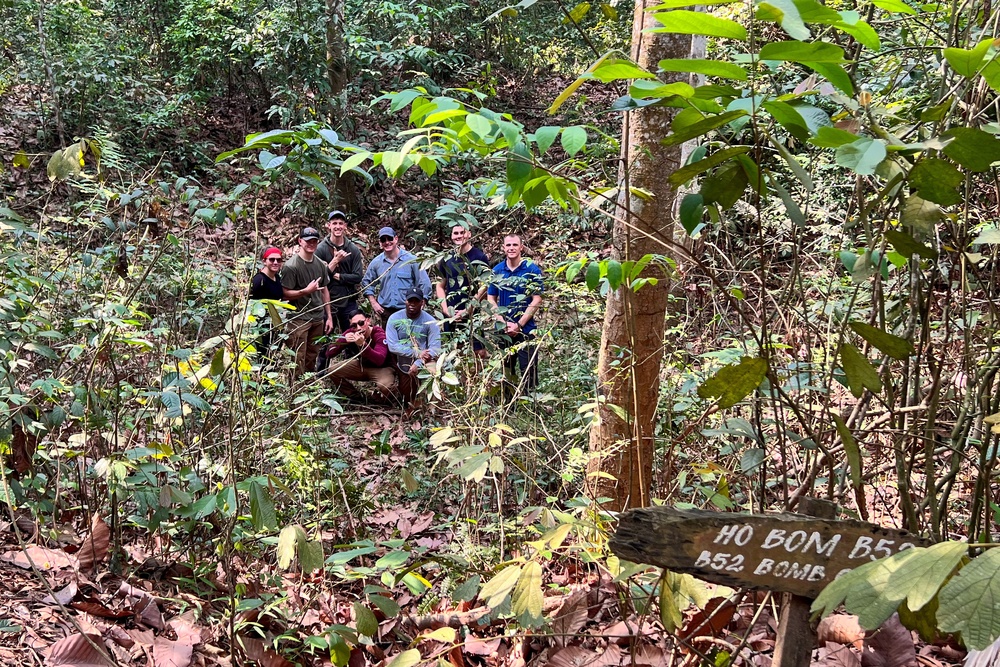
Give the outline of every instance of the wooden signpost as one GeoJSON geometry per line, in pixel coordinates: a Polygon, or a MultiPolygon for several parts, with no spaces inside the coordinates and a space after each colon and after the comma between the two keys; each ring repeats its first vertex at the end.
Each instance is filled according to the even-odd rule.
{"type": "Polygon", "coordinates": [[[617,531],[610,541],[611,550],[619,557],[634,562],[651,564],[728,586],[779,591],[791,594],[785,608],[794,611],[782,615],[774,664],[783,667],[808,664],[815,637],[808,625],[809,602],[840,574],[870,561],[889,556],[908,548],[931,545],[930,541],[906,532],[857,521],[815,517],[834,517],[833,504],[804,497],[801,509],[812,516],[797,514],[743,514],[655,507],[630,510],[621,517],[617,531]]]}

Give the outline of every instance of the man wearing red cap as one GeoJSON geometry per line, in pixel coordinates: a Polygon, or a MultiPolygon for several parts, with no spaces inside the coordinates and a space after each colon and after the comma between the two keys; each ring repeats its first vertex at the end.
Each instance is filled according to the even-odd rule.
{"type": "Polygon", "coordinates": [[[314,257],[320,238],[319,232],[311,227],[305,227],[299,235],[299,248],[285,265],[280,274],[284,297],[297,309],[290,321],[288,345],[295,351],[297,377],[308,371],[314,370],[320,347],[317,339],[333,330],[333,323],[328,288],[329,276],[327,265],[314,257]]]}
{"type": "MultiPolygon", "coordinates": [[[[261,300],[266,299],[280,301],[284,298],[282,285],[278,277],[283,261],[283,253],[278,247],[270,246],[262,253],[263,266],[252,279],[249,296],[251,300],[261,300]]],[[[263,331],[256,344],[258,353],[270,358],[273,340],[275,336],[275,328],[272,324],[262,326],[263,331]]]]}

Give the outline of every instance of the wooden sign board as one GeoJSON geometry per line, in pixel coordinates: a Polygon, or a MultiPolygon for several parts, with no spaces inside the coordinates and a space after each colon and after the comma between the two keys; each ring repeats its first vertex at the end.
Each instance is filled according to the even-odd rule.
{"type": "Polygon", "coordinates": [[[917,546],[929,546],[932,542],[904,531],[889,529],[858,521],[818,519],[796,514],[746,514],[650,507],[628,511],[621,517],[618,528],[610,543],[611,549],[618,557],[634,562],[655,565],[677,572],[688,573],[711,582],[737,587],[782,591],[814,599],[823,588],[840,574],[868,562],[917,546]]]}

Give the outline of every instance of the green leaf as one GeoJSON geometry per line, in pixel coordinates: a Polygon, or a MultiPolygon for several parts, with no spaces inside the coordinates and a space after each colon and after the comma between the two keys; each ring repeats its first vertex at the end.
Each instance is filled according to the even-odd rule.
{"type": "Polygon", "coordinates": [[[732,63],[705,59],[665,59],[659,61],[658,66],[661,71],[668,72],[675,72],[696,73],[723,78],[745,81],[748,77],[746,70],[738,65],[732,63]]]}
{"type": "Polygon", "coordinates": [[[630,60],[615,58],[608,58],[590,72],[591,76],[598,79],[603,83],[609,83],[615,81],[629,79],[656,79],[655,75],[638,66],[630,60]]]}
{"type": "Polygon", "coordinates": [[[833,85],[842,92],[849,96],[853,96],[854,90],[850,75],[847,72],[840,64],[824,62],[813,62],[802,62],[801,64],[813,70],[827,79],[833,85]]]}
{"type": "Polygon", "coordinates": [[[939,595],[940,602],[937,617],[940,628],[945,631],[961,633],[963,641],[969,649],[984,650],[1000,635],[1000,607],[996,604],[1000,597],[1000,549],[992,548],[975,558],[944,586],[939,595]]]}
{"type": "Polygon", "coordinates": [[[486,606],[492,609],[499,607],[518,582],[521,572],[521,565],[513,564],[508,566],[495,576],[488,582],[484,585],[479,594],[479,599],[485,602],[486,606]]]}
{"type": "Polygon", "coordinates": [[[378,622],[373,612],[366,606],[359,602],[353,602],[353,608],[356,621],[355,626],[359,634],[372,637],[378,632],[378,622]]]}
{"type": "Polygon", "coordinates": [[[792,105],[785,102],[775,101],[765,101],[761,106],[785,129],[796,138],[804,142],[809,138],[810,134],[808,130],[804,119],[792,105]]]}
{"type": "Polygon", "coordinates": [[[893,13],[916,14],[916,10],[911,7],[900,0],[872,0],[872,3],[876,6],[886,11],[893,13]]]}
{"type": "Polygon", "coordinates": [[[981,130],[961,127],[952,129],[944,134],[942,138],[953,139],[945,147],[943,151],[948,157],[973,172],[983,172],[988,171],[993,163],[1000,160],[1000,140],[981,130]]]}
{"type": "Polygon", "coordinates": [[[908,258],[915,254],[925,259],[935,260],[938,255],[937,251],[918,241],[908,234],[904,232],[896,230],[885,230],[885,237],[900,255],[908,258]]]}
{"type": "Polygon", "coordinates": [[[622,265],[618,260],[610,259],[607,262],[607,271],[606,276],[608,280],[609,286],[612,290],[618,289],[621,284],[623,276],[622,265]]]}
{"type": "Polygon", "coordinates": [[[926,236],[931,235],[935,226],[941,219],[943,215],[939,206],[914,194],[906,198],[900,211],[899,218],[900,224],[910,229],[921,233],[926,236]]]}
{"type": "Polygon", "coordinates": [[[759,56],[761,60],[770,60],[803,63],[825,63],[838,64],[844,62],[844,52],[842,48],[836,45],[819,41],[813,42],[791,41],[771,42],[761,48],[759,56]]]}
{"type": "Polygon", "coordinates": [[[289,568],[296,555],[299,543],[305,541],[306,537],[305,533],[301,526],[297,525],[290,525],[282,529],[279,535],[277,547],[278,566],[283,569],[289,568]]]}
{"type": "Polygon", "coordinates": [[[697,193],[692,193],[684,196],[680,205],[679,213],[681,223],[686,232],[692,236],[699,231],[704,213],[704,199],[702,195],[697,193]]]}
{"type": "Polygon", "coordinates": [[[946,161],[936,158],[922,159],[910,170],[909,179],[912,186],[916,188],[918,195],[922,198],[943,206],[958,204],[963,200],[957,189],[964,179],[960,171],[946,161]]]}
{"type": "Polygon", "coordinates": [[[719,151],[703,159],[685,166],[677,170],[670,175],[669,180],[670,184],[676,187],[681,185],[687,182],[697,175],[714,167],[736,156],[749,152],[750,146],[732,146],[719,151]]]}
{"type": "Polygon", "coordinates": [[[249,489],[251,516],[254,527],[257,531],[277,529],[277,520],[273,501],[265,488],[255,481],[251,481],[249,489]]]}
{"type": "Polygon", "coordinates": [[[881,51],[881,43],[877,32],[865,21],[859,20],[854,23],[848,23],[843,21],[832,23],[834,27],[850,35],[869,50],[876,52],[881,51]]]}
{"type": "Polygon", "coordinates": [[[913,549],[914,553],[905,563],[905,567],[901,567],[891,574],[888,583],[889,589],[905,591],[907,608],[912,611],[918,611],[928,604],[938,594],[939,590],[968,552],[968,545],[962,542],[947,541],[926,548],[918,547],[913,549]]]}
{"type": "Polygon", "coordinates": [[[837,148],[835,156],[836,163],[851,170],[860,175],[873,175],[877,167],[886,157],[887,153],[885,143],[880,140],[863,137],[849,144],[845,144],[837,148]]]}
{"type": "Polygon", "coordinates": [[[373,546],[365,546],[331,554],[326,563],[333,565],[340,565],[345,564],[351,560],[360,556],[370,554],[375,552],[379,549],[373,546]]]}
{"type": "Polygon", "coordinates": [[[589,11],[591,7],[590,2],[580,2],[573,9],[569,11],[569,15],[563,18],[563,23],[579,23],[589,11]]]}
{"type": "Polygon", "coordinates": [[[849,387],[852,393],[856,398],[860,398],[866,388],[877,394],[882,391],[882,383],[876,370],[869,361],[859,350],[849,343],[844,342],[840,347],[840,353],[843,369],[848,381],[849,387]]]}
{"type": "Polygon", "coordinates": [[[534,139],[537,146],[539,155],[544,154],[552,145],[562,129],[560,126],[543,126],[534,132],[534,139]]]}
{"type": "Polygon", "coordinates": [[[388,618],[393,618],[397,616],[401,610],[398,604],[393,600],[387,597],[379,595],[369,595],[369,601],[374,605],[388,618]]]}
{"type": "Polygon", "coordinates": [[[587,70],[565,89],[559,94],[547,110],[548,114],[555,114],[560,107],[567,101],[584,82],[592,79],[592,72],[599,67],[604,61],[609,59],[617,54],[617,50],[612,50],[605,53],[593,63],[587,70]]]}
{"type": "Polygon", "coordinates": [[[539,625],[542,621],[543,598],[542,581],[542,567],[537,561],[531,561],[522,570],[512,594],[512,613],[521,618],[523,622],[527,621],[526,625],[539,625]]]}
{"type": "Polygon", "coordinates": [[[769,0],[759,4],[756,16],[757,20],[773,21],[778,22],[789,36],[797,40],[806,40],[811,37],[811,33],[805,25],[796,4],[791,0],[769,0]]]}
{"type": "Polygon", "coordinates": [[[420,651],[416,649],[409,649],[395,656],[385,667],[413,667],[421,662],[422,658],[420,651]]]}
{"type": "Polygon", "coordinates": [[[972,243],[974,245],[991,245],[1000,244],[1000,228],[995,226],[984,227],[972,243]]]}
{"type": "Polygon", "coordinates": [[[563,148],[569,156],[573,156],[585,146],[587,141],[587,132],[582,126],[571,126],[566,128],[562,131],[561,140],[561,144],[563,148]]]}
{"type": "Polygon", "coordinates": [[[745,190],[749,180],[746,173],[741,165],[737,163],[732,163],[723,166],[714,174],[704,179],[700,191],[706,203],[718,203],[721,209],[725,210],[733,206],[740,198],[745,190]]]}
{"type": "Polygon", "coordinates": [[[737,110],[707,117],[702,120],[679,127],[675,125],[673,133],[660,140],[662,144],[668,146],[677,145],[703,135],[748,114],[742,110],[737,110]]]}
{"type": "Polygon", "coordinates": [[[402,550],[396,550],[387,553],[376,561],[375,566],[378,569],[387,569],[391,570],[401,568],[408,560],[410,555],[408,551],[402,550]]]}
{"type": "Polygon", "coordinates": [[[725,409],[733,406],[752,392],[759,386],[766,376],[768,369],[767,361],[759,358],[743,357],[738,364],[731,364],[722,368],[698,387],[697,392],[700,398],[719,398],[719,408],[725,409]]]}
{"type": "Polygon", "coordinates": [[[473,113],[466,116],[465,119],[467,125],[471,131],[482,139],[485,139],[491,136],[494,130],[494,124],[482,115],[473,113]]]}
{"type": "Polygon", "coordinates": [[[316,570],[323,568],[324,562],[324,557],[322,541],[320,539],[312,540],[306,540],[303,532],[301,541],[299,543],[299,557],[302,573],[310,573],[316,570]]]}
{"type": "Polygon", "coordinates": [[[905,360],[915,352],[913,345],[909,341],[862,322],[853,321],[848,324],[852,330],[873,346],[890,357],[899,360],[905,360]]]}
{"type": "Polygon", "coordinates": [[[514,190],[519,190],[530,179],[532,172],[531,156],[527,148],[523,142],[518,142],[507,153],[506,173],[508,185],[514,190]]]}
{"type": "Polygon", "coordinates": [[[225,370],[225,358],[226,350],[224,347],[220,347],[213,356],[210,367],[210,374],[214,376],[221,376],[225,370]]]}
{"type": "Polygon", "coordinates": [[[834,127],[820,127],[815,137],[809,138],[809,143],[818,147],[825,148],[834,148],[857,141],[859,137],[853,133],[834,127]]]}
{"type": "Polygon", "coordinates": [[[852,483],[855,489],[860,489],[863,481],[860,450],[854,437],[847,425],[839,415],[833,414],[832,416],[839,434],[844,445],[844,449],[847,456],[848,460],[852,483]]]}
{"type": "Polygon", "coordinates": [[[600,282],[601,272],[600,262],[593,261],[588,264],[585,281],[588,289],[592,291],[596,290],[600,282]]]}
{"type": "Polygon", "coordinates": [[[772,144],[782,157],[796,178],[807,192],[812,192],[814,188],[813,181],[806,170],[784,145],[784,144],[771,134],[768,137],[772,144]]]}
{"type": "Polygon", "coordinates": [[[686,10],[676,10],[668,12],[652,14],[654,18],[661,23],[662,27],[654,27],[648,31],[653,32],[701,35],[714,37],[729,38],[743,41],[747,40],[747,33],[745,28],[735,21],[716,17],[708,13],[686,10]]]}

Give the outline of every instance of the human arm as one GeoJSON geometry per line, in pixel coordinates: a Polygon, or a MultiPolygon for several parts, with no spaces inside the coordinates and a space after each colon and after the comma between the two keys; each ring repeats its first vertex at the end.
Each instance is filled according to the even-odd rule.
{"type": "Polygon", "coordinates": [[[532,320],[535,314],[540,307],[542,302],[542,297],[539,293],[531,296],[531,300],[523,313],[514,321],[507,322],[507,333],[513,335],[519,334],[532,320]]]}
{"type": "Polygon", "coordinates": [[[375,288],[380,279],[378,268],[376,267],[377,261],[373,260],[369,265],[365,273],[361,283],[363,293],[367,298],[375,315],[381,316],[385,309],[378,303],[375,288]]]}
{"type": "Polygon", "coordinates": [[[452,316],[447,302],[446,279],[443,278],[435,283],[436,296],[440,301],[442,314],[447,318],[452,316]]]}
{"type": "Polygon", "coordinates": [[[412,356],[412,350],[410,344],[409,339],[404,343],[399,340],[398,332],[395,326],[396,322],[389,322],[385,331],[385,340],[388,350],[393,353],[408,358],[412,356]]]}
{"type": "MultiPolygon", "coordinates": [[[[282,286],[284,298],[290,301],[310,295],[320,289],[326,290],[326,288],[320,286],[321,279],[317,278],[310,282],[303,289],[290,289],[283,284],[282,286]]],[[[326,307],[329,308],[329,302],[327,297],[326,307]]]]}
{"type": "Polygon", "coordinates": [[[353,247],[345,261],[343,259],[338,267],[342,270],[338,273],[340,282],[349,286],[354,286],[361,283],[364,271],[363,260],[360,251],[355,247],[353,247]]]}
{"type": "Polygon", "coordinates": [[[425,298],[430,299],[433,294],[431,283],[427,271],[420,269],[418,271],[418,283],[425,298]]]}
{"type": "Polygon", "coordinates": [[[333,329],[333,324],[334,320],[332,314],[329,291],[328,287],[321,287],[321,295],[325,316],[324,333],[329,334],[333,329]]]}
{"type": "Polygon", "coordinates": [[[386,333],[379,327],[372,327],[370,341],[369,339],[360,352],[363,359],[373,366],[381,367],[384,363],[389,351],[386,339],[386,333]]]}

